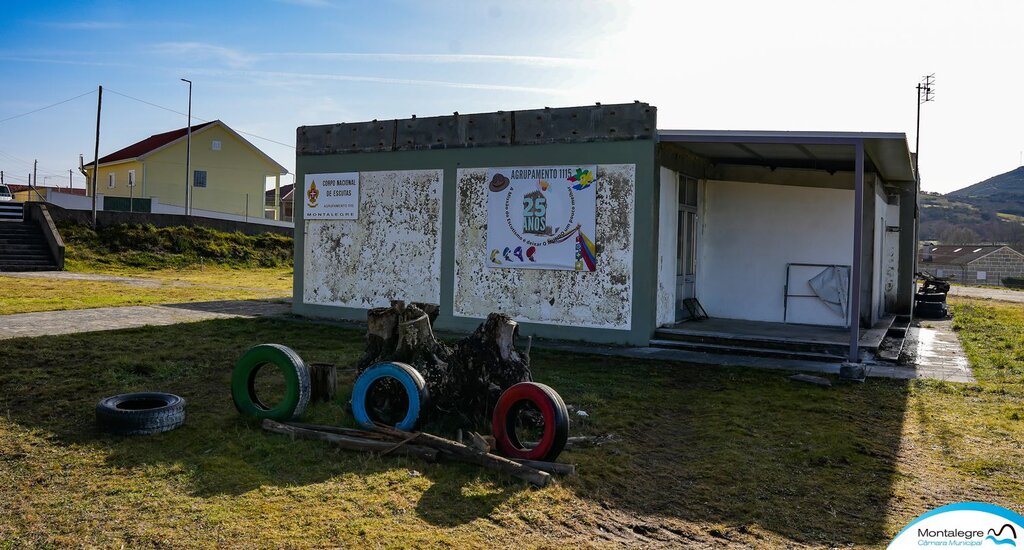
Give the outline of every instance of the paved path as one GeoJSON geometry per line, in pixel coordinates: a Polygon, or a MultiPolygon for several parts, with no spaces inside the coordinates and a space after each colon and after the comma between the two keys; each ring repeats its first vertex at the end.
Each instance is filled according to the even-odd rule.
{"type": "Polygon", "coordinates": [[[1018,290],[997,288],[975,287],[956,285],[951,285],[949,294],[953,296],[986,299],[1019,303],[1024,303],[1024,290],[1018,290]]]}
{"type": "Polygon", "coordinates": [[[160,326],[180,323],[239,317],[257,317],[283,315],[290,312],[290,305],[285,301],[241,300],[220,301],[165,305],[114,307],[16,314],[0,316],[0,339],[53,335],[122,329],[153,325],[160,326]]]}
{"type": "Polygon", "coordinates": [[[165,281],[158,279],[154,279],[98,274],[61,271],[41,271],[37,272],[6,272],[0,273],[0,277],[26,279],[67,280],[109,282],[113,282],[141,287],[158,287],[170,285],[177,286],[193,286],[189,283],[178,281],[165,281]]]}

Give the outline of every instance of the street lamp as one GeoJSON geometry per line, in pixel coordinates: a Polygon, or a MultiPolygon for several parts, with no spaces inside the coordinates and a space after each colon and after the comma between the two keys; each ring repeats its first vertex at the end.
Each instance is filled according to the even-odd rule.
{"type": "Polygon", "coordinates": [[[186,167],[185,190],[185,200],[183,207],[185,215],[189,215],[190,211],[190,158],[191,136],[191,108],[192,86],[192,81],[181,77],[181,81],[188,83],[189,87],[188,104],[187,137],[186,167]]]}

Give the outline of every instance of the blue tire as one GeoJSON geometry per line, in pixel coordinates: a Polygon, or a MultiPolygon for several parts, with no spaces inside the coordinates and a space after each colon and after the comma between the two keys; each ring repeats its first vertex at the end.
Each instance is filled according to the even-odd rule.
{"type": "Polygon", "coordinates": [[[374,425],[374,420],[370,418],[367,408],[366,399],[372,385],[383,378],[391,378],[397,381],[402,387],[406,394],[408,402],[408,408],[403,419],[393,427],[405,431],[414,431],[422,424],[428,404],[429,396],[424,379],[420,373],[407,364],[395,362],[383,362],[372,366],[363,372],[357,379],[354,385],[351,402],[353,415],[357,423],[368,429],[372,429],[374,425]]]}

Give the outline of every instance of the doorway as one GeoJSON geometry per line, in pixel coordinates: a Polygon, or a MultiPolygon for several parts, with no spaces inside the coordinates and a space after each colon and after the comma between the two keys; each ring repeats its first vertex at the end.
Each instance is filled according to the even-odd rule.
{"type": "Polygon", "coordinates": [[[690,314],[684,303],[684,299],[695,297],[698,220],[698,180],[694,178],[680,174],[678,180],[676,281],[676,321],[682,321],[690,318],[690,314]]]}

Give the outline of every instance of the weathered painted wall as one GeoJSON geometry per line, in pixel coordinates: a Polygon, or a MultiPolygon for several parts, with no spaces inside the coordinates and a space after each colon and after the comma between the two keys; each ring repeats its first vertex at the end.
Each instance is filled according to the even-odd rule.
{"type": "MultiPolygon", "coordinates": [[[[629,329],[606,329],[525,321],[520,324],[520,334],[562,339],[637,345],[647,345],[655,329],[655,299],[657,283],[657,238],[658,209],[657,173],[654,168],[655,146],[653,140],[637,140],[629,141],[461,148],[360,153],[297,155],[296,181],[304,181],[305,173],[405,170],[443,170],[441,232],[440,314],[434,326],[441,330],[464,332],[475,330],[481,318],[456,316],[454,312],[456,256],[455,244],[462,224],[456,224],[456,212],[459,200],[457,174],[459,170],[506,166],[550,166],[566,164],[635,164],[635,197],[631,212],[633,263],[629,281],[631,310],[629,329]]],[[[292,311],[303,316],[364,320],[367,312],[362,308],[304,303],[306,282],[302,269],[296,269],[292,311]]],[[[305,266],[306,240],[314,237],[301,221],[303,202],[296,201],[295,264],[305,266]]]]}
{"type": "Polygon", "coordinates": [[[366,309],[388,305],[391,299],[436,303],[440,303],[442,199],[443,170],[360,172],[359,218],[355,220],[298,220],[298,225],[305,225],[303,268],[305,279],[302,299],[303,303],[366,309]]]}
{"type": "Polygon", "coordinates": [[[597,166],[597,203],[596,222],[597,272],[583,272],[494,268],[487,266],[486,234],[487,228],[487,185],[485,168],[460,169],[457,173],[456,204],[455,266],[453,315],[459,317],[482,318],[495,311],[501,311],[520,321],[538,323],[625,330],[631,328],[633,271],[634,201],[636,182],[636,167],[632,164],[597,166]]]}
{"type": "Polygon", "coordinates": [[[678,172],[661,166],[659,172],[659,191],[660,195],[659,208],[658,243],[657,321],[659,326],[675,323],[676,282],[678,235],[677,221],[678,211],[678,172]]]}
{"type": "MultiPolygon", "coordinates": [[[[805,263],[850,265],[852,251],[853,213],[853,192],[848,190],[719,181],[707,181],[704,188],[704,227],[698,265],[698,298],[710,316],[715,317],[779,322],[783,320],[786,263],[805,263]]],[[[791,299],[788,320],[794,323],[841,325],[846,322],[814,298],[791,299]]],[[[811,293],[805,281],[823,268],[811,268],[792,277],[804,287],[791,289],[792,293],[811,293]]]]}

